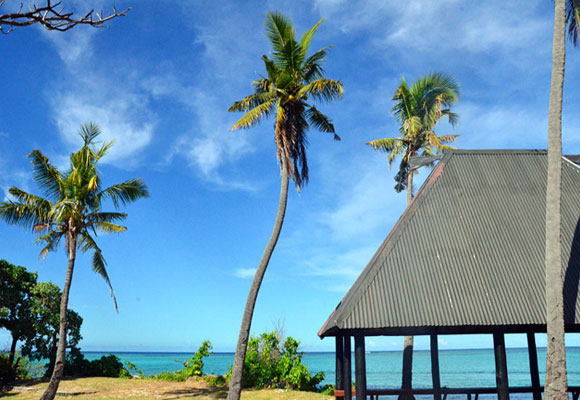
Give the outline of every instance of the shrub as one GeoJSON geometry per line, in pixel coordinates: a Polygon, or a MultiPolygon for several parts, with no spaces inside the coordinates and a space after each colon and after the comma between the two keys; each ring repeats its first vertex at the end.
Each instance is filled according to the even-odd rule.
{"type": "Polygon", "coordinates": [[[191,377],[197,376],[198,377],[203,375],[203,369],[204,363],[202,359],[212,354],[211,352],[212,346],[209,340],[205,340],[195,354],[188,361],[184,362],[184,369],[173,372],[166,371],[154,376],[156,379],[172,381],[184,381],[191,377]]]}
{"type": "Polygon", "coordinates": [[[130,378],[134,376],[132,375],[136,375],[140,377],[143,377],[144,375],[143,371],[137,368],[137,366],[133,363],[129,361],[125,361],[125,368],[120,372],[122,373],[118,376],[124,378],[130,378]]]}
{"type": "Polygon", "coordinates": [[[123,366],[118,357],[112,354],[107,355],[109,356],[103,356],[99,359],[91,361],[91,365],[94,375],[92,376],[111,377],[120,377],[124,374],[128,373],[123,366]]]}
{"type": "Polygon", "coordinates": [[[333,384],[327,384],[320,388],[320,393],[324,395],[334,396],[334,392],[336,388],[337,387],[333,384]]]}
{"type": "MultiPolygon", "coordinates": [[[[303,353],[299,352],[299,341],[289,337],[284,340],[277,331],[263,333],[258,337],[252,336],[249,340],[243,374],[243,386],[249,388],[285,388],[310,391],[316,391],[317,387],[324,378],[324,373],[320,372],[313,376],[302,362],[303,353]]],[[[227,377],[231,378],[231,368],[227,377]]]]}
{"type": "Polygon", "coordinates": [[[64,376],[97,377],[121,377],[130,375],[128,371],[126,370],[118,357],[112,354],[106,356],[102,356],[100,359],[89,361],[83,355],[78,348],[72,348],[68,355],[67,353],[64,371],[64,376]]]}
{"type": "Polygon", "coordinates": [[[185,369],[185,374],[188,376],[202,376],[204,372],[202,372],[204,364],[203,359],[204,358],[212,354],[210,351],[213,348],[209,340],[205,340],[195,354],[188,361],[184,363],[185,369]]]}
{"type": "Polygon", "coordinates": [[[224,376],[220,375],[203,375],[203,380],[209,384],[209,385],[214,387],[218,386],[222,386],[226,385],[226,379],[224,376]]]}

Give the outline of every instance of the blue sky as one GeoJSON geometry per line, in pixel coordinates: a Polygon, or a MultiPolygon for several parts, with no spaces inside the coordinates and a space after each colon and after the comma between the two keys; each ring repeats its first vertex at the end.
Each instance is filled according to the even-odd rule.
{"type": "MultiPolygon", "coordinates": [[[[313,130],[309,135],[310,184],[299,194],[291,190],[284,227],[258,298],[252,332],[263,332],[283,322],[287,334],[300,339],[305,350],[333,350],[333,340],[320,341],[316,334],[405,208],[405,195],[394,193],[393,170],[389,170],[385,156],[371,151],[364,143],[375,138],[395,136],[398,129],[390,113],[392,95],[402,76],[411,81],[434,70],[451,74],[461,83],[462,97],[455,109],[461,120],[454,130],[442,123],[437,133],[460,133],[457,148],[546,148],[553,12],[551,1],[476,2],[455,0],[402,2],[325,0],[303,1],[152,1],[64,0],[65,8],[81,12],[91,8],[134,7],[126,17],[110,21],[104,29],[77,28],[64,34],[29,26],[1,36],[3,94],[0,98],[0,188],[2,198],[11,185],[35,192],[27,153],[40,148],[57,165],[66,166],[66,156],[81,144],[77,132],[82,122],[93,121],[101,126],[104,138],[117,141],[101,168],[105,184],[140,176],[148,183],[152,196],[128,207],[127,233],[99,237],[120,307],[116,313],[105,282],[91,271],[88,256],[78,258],[69,305],[84,317],[83,350],[192,351],[209,338],[217,351],[233,351],[251,278],[271,231],[279,197],[279,176],[271,120],[247,131],[228,131],[240,116],[226,112],[231,104],[251,92],[251,81],[264,71],[260,56],[270,52],[263,28],[266,12],[279,10],[292,19],[299,34],[326,17],[310,46],[312,50],[334,44],[325,66],[327,77],[343,81],[346,96],[340,101],[319,108],[333,118],[341,143],[313,130]]],[[[0,223],[0,257],[39,272],[39,280],[50,280],[62,286],[66,264],[64,249],[40,261],[32,233],[0,223]]],[[[577,83],[580,77],[579,51],[569,48],[566,70],[563,137],[565,153],[580,153],[577,83]]],[[[491,346],[491,337],[442,337],[441,348],[491,346]]],[[[379,338],[366,341],[370,349],[401,349],[403,338],[379,338]]],[[[508,345],[523,345],[523,337],[508,337],[508,345]]],[[[428,341],[419,337],[416,348],[428,348],[428,341]]],[[[0,346],[8,345],[8,336],[0,333],[0,346]]],[[[578,337],[570,336],[569,344],[580,344],[578,337]]]]}

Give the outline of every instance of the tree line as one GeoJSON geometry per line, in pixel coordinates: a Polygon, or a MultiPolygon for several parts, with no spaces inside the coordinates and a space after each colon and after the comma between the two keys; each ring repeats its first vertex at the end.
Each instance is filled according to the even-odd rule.
{"type": "MultiPolygon", "coordinates": [[[[51,282],[38,282],[36,272],[30,272],[24,267],[14,265],[5,260],[0,260],[0,328],[5,328],[11,335],[11,344],[8,353],[8,365],[14,369],[18,369],[21,355],[31,360],[49,360],[49,366],[55,361],[59,336],[60,306],[62,293],[59,287],[51,282]],[[16,349],[20,345],[18,358],[16,349]]],[[[83,319],[75,310],[67,309],[67,347],[69,351],[77,347],[82,337],[80,331],[83,319]]]]}

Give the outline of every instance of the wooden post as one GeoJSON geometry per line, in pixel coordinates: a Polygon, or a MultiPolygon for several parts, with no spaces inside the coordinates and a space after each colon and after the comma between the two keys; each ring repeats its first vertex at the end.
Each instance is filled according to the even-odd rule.
{"type": "Polygon", "coordinates": [[[356,395],[356,400],[366,400],[366,373],[365,356],[366,358],[365,349],[365,337],[361,334],[356,334],[355,337],[355,373],[356,395]]]}
{"type": "MultiPolygon", "coordinates": [[[[335,339],[336,339],[336,349],[335,353],[336,357],[336,368],[335,373],[336,380],[335,382],[336,386],[336,390],[344,390],[344,340],[342,335],[338,334],[335,339]]],[[[344,399],[344,397],[339,397],[336,399],[344,399]]]]}
{"type": "Polygon", "coordinates": [[[537,351],[536,347],[535,336],[533,332],[527,332],[528,347],[529,359],[531,380],[534,400],[541,400],[541,391],[539,373],[538,366],[537,351]]]}
{"type": "Polygon", "coordinates": [[[496,373],[496,383],[498,395],[498,400],[510,400],[507,365],[504,332],[494,332],[493,335],[495,359],[496,373]]]}
{"type": "Polygon", "coordinates": [[[437,334],[430,334],[430,342],[431,364],[432,380],[434,392],[434,400],[441,400],[441,396],[440,373],[439,364],[438,343],[437,334]]]}
{"type": "Polygon", "coordinates": [[[348,335],[344,335],[344,342],[343,365],[343,372],[344,396],[344,400],[352,400],[352,381],[351,358],[351,337],[348,335]]]}

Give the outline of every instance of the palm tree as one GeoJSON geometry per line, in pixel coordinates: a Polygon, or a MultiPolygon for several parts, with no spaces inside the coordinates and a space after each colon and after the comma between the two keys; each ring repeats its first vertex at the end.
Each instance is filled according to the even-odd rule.
{"type": "MultiPolygon", "coordinates": [[[[375,140],[366,144],[376,150],[388,153],[389,168],[398,156],[402,155],[399,170],[395,177],[396,184],[395,189],[398,193],[407,188],[407,205],[411,202],[413,195],[413,175],[415,171],[410,170],[409,162],[411,157],[417,156],[420,152],[424,155],[433,155],[449,148],[445,143],[454,142],[458,135],[449,135],[437,136],[434,129],[438,121],[443,117],[447,118],[451,125],[455,125],[458,116],[449,109],[459,100],[459,86],[452,77],[442,73],[431,73],[419,79],[409,88],[405,79],[403,78],[393,97],[394,105],[392,111],[395,117],[400,124],[399,137],[395,137],[375,140]]],[[[412,368],[413,336],[406,336],[404,340],[402,389],[412,389],[412,368]]]]}
{"type": "Polygon", "coordinates": [[[306,132],[312,126],[325,133],[331,133],[338,140],[332,121],[312,104],[307,102],[309,98],[318,101],[333,101],[343,96],[343,84],[339,81],[325,78],[322,64],[327,54],[327,47],[307,55],[311,40],[322,20],[305,32],[298,43],[295,38],[295,31],[290,20],[276,12],[267,15],[265,24],[268,38],[272,46],[272,59],[265,55],[261,56],[268,76],[253,81],[254,93],[233,104],[230,108],[230,112],[238,111],[247,113],[232,127],[232,130],[251,127],[275,112],[275,140],[281,175],[281,187],[279,205],[273,231],[256,271],[245,306],[232,371],[228,400],[240,400],[243,369],[253,313],[256,300],[261,283],[281,230],[286,208],[289,178],[292,178],[298,191],[308,182],[308,168],[306,154],[307,139],[306,132]]]}
{"type": "Polygon", "coordinates": [[[118,233],[127,229],[117,224],[128,216],[124,213],[101,211],[102,203],[107,199],[112,201],[115,208],[148,196],[147,187],[141,179],[132,179],[103,189],[97,169],[97,163],[106,153],[113,143],[107,142],[97,149],[94,142],[101,130],[95,125],[90,123],[82,126],[79,133],[83,140],[83,147],[70,156],[70,170],[63,173],[57,170],[39,150],[34,150],[30,155],[35,179],[45,194],[45,198],[28,193],[15,187],[11,187],[8,192],[16,199],[0,203],[0,218],[10,224],[21,225],[40,235],[38,240],[46,245],[41,252],[41,257],[56,249],[63,238],[68,254],[68,265],[60,305],[60,320],[58,346],[53,372],[48,386],[40,400],[54,399],[63,373],[66,347],[67,309],[77,250],[84,252],[92,250],[92,266],[94,271],[101,275],[109,286],[116,308],[117,304],[106,268],[106,262],[95,240],[98,232],[107,233],[118,233]]]}
{"type": "Polygon", "coordinates": [[[546,248],[545,253],[546,283],[547,347],[545,389],[545,398],[549,400],[555,399],[568,400],[564,326],[563,283],[560,232],[561,234],[561,215],[560,211],[561,191],[562,134],[561,129],[564,75],[565,69],[566,25],[568,25],[568,36],[576,47],[578,43],[578,24],[580,20],[580,0],[555,0],[551,85],[550,92],[548,138],[548,164],[546,210],[546,248]]]}

